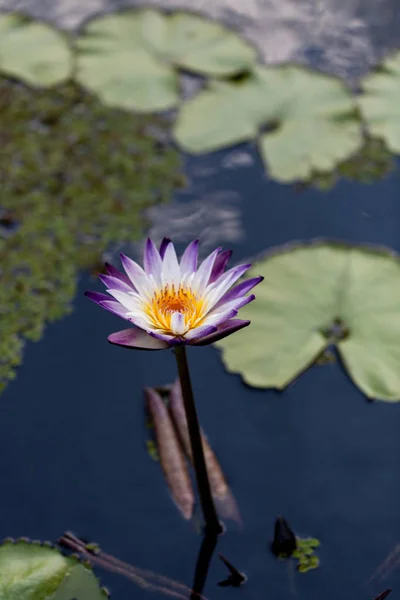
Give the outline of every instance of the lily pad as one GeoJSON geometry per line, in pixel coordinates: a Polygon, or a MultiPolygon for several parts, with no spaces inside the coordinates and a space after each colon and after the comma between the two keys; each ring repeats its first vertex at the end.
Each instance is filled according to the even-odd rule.
{"type": "Polygon", "coordinates": [[[232,30],[226,28],[220,24],[191,13],[176,13],[168,18],[168,45],[166,49],[169,60],[176,65],[185,69],[206,75],[221,76],[232,75],[250,69],[256,61],[256,51],[232,30]]]}
{"type": "Polygon", "coordinates": [[[104,600],[109,596],[101,590],[96,579],[91,570],[78,563],[77,559],[65,556],[51,546],[25,540],[16,542],[7,541],[0,545],[0,598],[7,600],[69,600],[73,598],[80,600],[104,600]]]}
{"type": "Polygon", "coordinates": [[[112,106],[144,112],[160,111],[172,108],[179,102],[179,83],[177,67],[188,69],[202,74],[229,75],[250,67],[256,58],[255,50],[233,32],[216,23],[192,14],[180,13],[169,16],[152,9],[139,9],[106,16],[91,21],[77,41],[78,80],[86,87],[99,95],[104,102],[112,106]]]}
{"type": "Polygon", "coordinates": [[[375,136],[385,140],[390,150],[400,154],[400,105],[399,101],[400,93],[400,52],[398,52],[387,59],[373,72],[365,77],[361,82],[361,88],[363,93],[359,98],[359,102],[362,114],[366,121],[370,133],[375,136]]]}
{"type": "Polygon", "coordinates": [[[129,13],[123,13],[110,15],[91,21],[76,43],[78,53],[77,60],[77,79],[82,85],[99,95],[103,102],[112,106],[146,112],[166,110],[175,106],[179,98],[178,78],[174,70],[158,57],[158,49],[152,44],[166,38],[166,25],[165,18],[155,10],[142,10],[129,13]]]}
{"type": "Polygon", "coordinates": [[[109,595],[105,590],[100,588],[97,580],[92,571],[82,565],[77,564],[66,576],[53,596],[52,596],[47,600],[71,600],[71,598],[75,598],[78,600],[108,600],[109,595]]]}
{"type": "Polygon", "coordinates": [[[20,79],[33,86],[52,86],[65,80],[71,75],[72,61],[70,48],[64,35],[46,24],[31,19],[19,13],[0,14],[0,71],[6,74],[20,79]]]}
{"type": "Polygon", "coordinates": [[[256,387],[283,389],[303,371],[312,364],[325,348],[332,344],[336,346],[350,377],[368,398],[395,401],[400,399],[400,260],[392,251],[371,247],[353,247],[343,244],[318,241],[310,244],[287,246],[267,256],[253,267],[252,275],[264,275],[265,281],[258,287],[256,301],[241,310],[241,318],[251,319],[251,325],[240,333],[227,338],[217,344],[223,351],[223,361],[230,372],[240,373],[246,383],[256,387]]]}
{"type": "Polygon", "coordinates": [[[197,153],[212,151],[258,137],[260,151],[271,176],[278,180],[288,182],[309,177],[313,171],[328,171],[360,149],[363,142],[360,121],[357,115],[355,100],[350,92],[340,80],[326,75],[295,66],[277,67],[255,67],[252,73],[238,82],[211,82],[209,87],[184,104],[177,119],[174,135],[178,143],[187,151],[197,153]]]}

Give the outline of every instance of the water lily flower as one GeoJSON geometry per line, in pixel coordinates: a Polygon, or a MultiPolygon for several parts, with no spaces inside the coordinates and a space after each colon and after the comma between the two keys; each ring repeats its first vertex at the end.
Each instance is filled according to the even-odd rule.
{"type": "Polygon", "coordinates": [[[189,243],[179,262],[173,243],[166,237],[158,250],[152,240],[147,240],[144,252],[144,268],[122,253],[121,260],[125,273],[121,273],[111,265],[106,265],[107,274],[98,276],[106,286],[109,296],[98,292],[86,292],[87,296],[102,307],[132,323],[130,328],[111,334],[108,339],[111,343],[130,348],[157,350],[181,344],[204,345],[212,343],[248,325],[249,321],[235,318],[240,308],[252,301],[256,296],[247,294],[263,277],[255,277],[234,285],[252,265],[244,264],[225,270],[232,252],[217,248],[198,267],[198,240],[189,243]]]}

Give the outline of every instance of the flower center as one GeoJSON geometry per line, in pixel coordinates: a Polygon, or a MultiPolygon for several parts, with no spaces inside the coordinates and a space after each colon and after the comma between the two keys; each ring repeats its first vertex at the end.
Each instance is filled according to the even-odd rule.
{"type": "Polygon", "coordinates": [[[145,309],[155,328],[167,334],[178,335],[182,335],[191,329],[200,325],[205,315],[205,304],[203,299],[196,296],[189,287],[182,287],[180,284],[177,289],[174,284],[166,284],[163,289],[156,291],[145,309]],[[174,330],[173,321],[172,317],[176,312],[183,316],[183,331],[174,330]]]}

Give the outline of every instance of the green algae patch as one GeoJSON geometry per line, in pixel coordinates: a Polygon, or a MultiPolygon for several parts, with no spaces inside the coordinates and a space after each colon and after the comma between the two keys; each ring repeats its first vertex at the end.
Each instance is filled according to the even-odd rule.
{"type": "Polygon", "coordinates": [[[113,243],[130,242],[143,236],[145,226],[144,209],[158,202],[167,201],[175,188],[183,184],[179,154],[164,142],[169,127],[161,117],[146,117],[106,107],[71,82],[50,90],[33,90],[20,83],[0,78],[0,111],[2,118],[0,129],[0,325],[0,390],[15,376],[15,369],[22,362],[24,340],[39,340],[46,324],[69,313],[76,290],[77,272],[82,269],[94,269],[102,260],[103,253],[113,243]]]}

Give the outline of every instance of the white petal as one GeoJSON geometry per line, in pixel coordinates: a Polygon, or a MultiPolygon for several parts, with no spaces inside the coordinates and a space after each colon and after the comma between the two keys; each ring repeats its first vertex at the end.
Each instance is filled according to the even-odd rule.
{"type": "Polygon", "coordinates": [[[109,289],[111,290],[107,290],[109,294],[115,298],[121,305],[130,311],[134,311],[138,309],[141,305],[137,298],[131,293],[126,293],[119,290],[115,290],[109,289]]]}
{"type": "Polygon", "coordinates": [[[214,306],[220,299],[233,285],[250,267],[251,265],[246,264],[244,265],[239,265],[232,268],[223,275],[213,284],[206,290],[205,294],[205,298],[208,302],[210,307],[214,306]]]}
{"type": "Polygon", "coordinates": [[[204,291],[209,281],[210,277],[214,264],[215,260],[221,249],[222,248],[217,248],[214,252],[209,255],[202,263],[196,273],[193,279],[192,288],[195,293],[199,293],[201,295],[204,291]]]}
{"type": "Polygon", "coordinates": [[[176,335],[182,335],[187,331],[187,327],[185,324],[185,318],[183,314],[176,311],[172,314],[171,319],[171,331],[176,335]]]}
{"type": "Polygon", "coordinates": [[[152,294],[153,289],[148,276],[138,264],[134,261],[125,255],[121,253],[121,261],[123,265],[125,271],[131,281],[139,293],[139,294],[143,296],[148,297],[152,294]]]}
{"type": "Polygon", "coordinates": [[[176,285],[174,286],[179,286],[180,282],[181,275],[180,268],[174,246],[171,242],[167,247],[165,251],[163,262],[163,283],[172,283],[176,285]]]}

